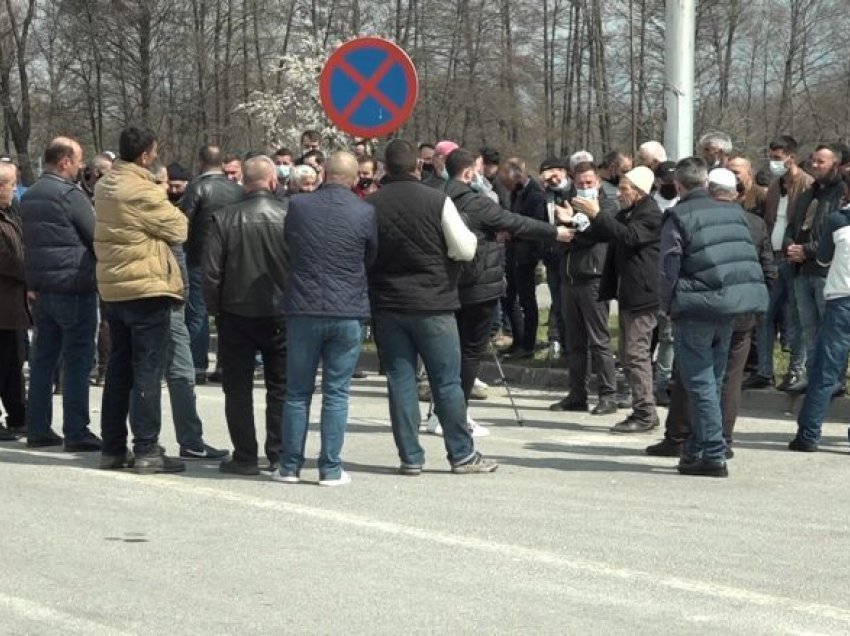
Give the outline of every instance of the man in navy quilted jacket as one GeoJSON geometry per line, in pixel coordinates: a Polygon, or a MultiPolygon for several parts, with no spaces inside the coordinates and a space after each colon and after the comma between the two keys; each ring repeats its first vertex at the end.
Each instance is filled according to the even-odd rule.
{"type": "Polygon", "coordinates": [[[378,236],[375,209],[351,191],[358,181],[358,162],[353,154],[344,151],[333,154],[325,165],[325,183],[319,191],[291,196],[285,230],[285,238],[289,254],[289,273],[283,305],[287,323],[288,352],[287,363],[288,382],[284,410],[280,467],[272,475],[273,480],[285,483],[298,483],[303,463],[310,407],[318,365],[322,364],[321,450],[318,462],[320,486],[340,486],[351,482],[340,459],[348,413],[349,388],[361,348],[361,321],[369,316],[367,270],[376,259],[378,236]]]}

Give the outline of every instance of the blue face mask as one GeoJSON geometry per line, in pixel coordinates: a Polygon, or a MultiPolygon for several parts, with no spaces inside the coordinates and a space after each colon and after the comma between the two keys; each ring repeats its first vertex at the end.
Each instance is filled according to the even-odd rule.
{"type": "Polygon", "coordinates": [[[282,180],[286,180],[289,178],[291,170],[291,166],[287,165],[278,165],[276,169],[277,173],[278,179],[282,180]]]}
{"type": "Polygon", "coordinates": [[[473,178],[473,179],[470,183],[470,188],[476,192],[480,192],[484,190],[484,186],[483,179],[480,175],[476,173],[473,178]]]}
{"type": "Polygon", "coordinates": [[[449,180],[449,176],[447,171],[444,167],[440,172],[440,176],[443,180],[447,181],[449,180]]]}

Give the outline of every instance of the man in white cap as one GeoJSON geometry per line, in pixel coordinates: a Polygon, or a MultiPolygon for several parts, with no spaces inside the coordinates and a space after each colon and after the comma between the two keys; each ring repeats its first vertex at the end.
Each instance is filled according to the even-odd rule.
{"type": "MultiPolygon", "coordinates": [[[[708,178],[705,162],[693,156],[677,163],[675,178],[681,201],[665,213],[661,239],[662,261],[660,288],[662,308],[673,319],[676,354],[679,377],[690,400],[691,430],[678,466],[679,474],[718,477],[728,476],[720,397],[732,333],[738,318],[764,312],[768,304],[768,294],[761,266],[743,210],[738,204],[710,198],[706,188],[708,178]]],[[[732,173],[714,171],[712,184],[729,191],[735,185],[732,173]]]]}
{"type": "Polygon", "coordinates": [[[651,168],[640,166],[628,172],[621,178],[618,188],[618,198],[621,208],[617,215],[600,208],[598,200],[579,198],[573,200],[572,204],[591,219],[593,230],[609,239],[609,248],[601,280],[599,297],[603,301],[617,299],[622,317],[622,333],[625,371],[632,393],[632,414],[611,429],[613,433],[636,433],[648,431],[660,424],[654,403],[651,352],[652,333],[657,323],[656,313],[659,307],[658,285],[659,243],[662,214],[651,193],[655,178],[651,168]]]}

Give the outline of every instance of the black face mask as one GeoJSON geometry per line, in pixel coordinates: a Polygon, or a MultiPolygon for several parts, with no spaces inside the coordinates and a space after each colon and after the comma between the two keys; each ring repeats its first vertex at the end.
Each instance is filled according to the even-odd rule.
{"type": "Polygon", "coordinates": [[[169,201],[173,204],[177,204],[180,200],[182,198],[182,194],[175,192],[168,192],[167,196],[168,196],[169,201]]]}
{"type": "Polygon", "coordinates": [[[745,193],[745,187],[743,183],[739,180],[737,180],[736,183],[736,190],[739,195],[741,195],[745,193]]]}
{"type": "Polygon", "coordinates": [[[424,175],[430,175],[434,173],[434,169],[433,164],[423,164],[421,169],[421,173],[424,175]]]}
{"type": "Polygon", "coordinates": [[[675,184],[662,184],[659,189],[659,193],[664,199],[668,200],[672,200],[677,196],[677,192],[675,184]]]}
{"type": "Polygon", "coordinates": [[[610,183],[615,186],[619,186],[620,180],[621,179],[620,175],[613,175],[609,180],[610,183]]]}

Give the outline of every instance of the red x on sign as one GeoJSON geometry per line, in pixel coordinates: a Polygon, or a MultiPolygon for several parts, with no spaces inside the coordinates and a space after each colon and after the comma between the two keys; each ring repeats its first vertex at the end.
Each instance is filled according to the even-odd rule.
{"type": "Polygon", "coordinates": [[[323,107],[331,121],[339,128],[355,136],[368,138],[386,135],[400,128],[412,114],[418,95],[418,80],[414,66],[405,51],[393,43],[381,38],[365,37],[346,42],[332,54],[324,66],[320,79],[320,95],[323,107]]]}

